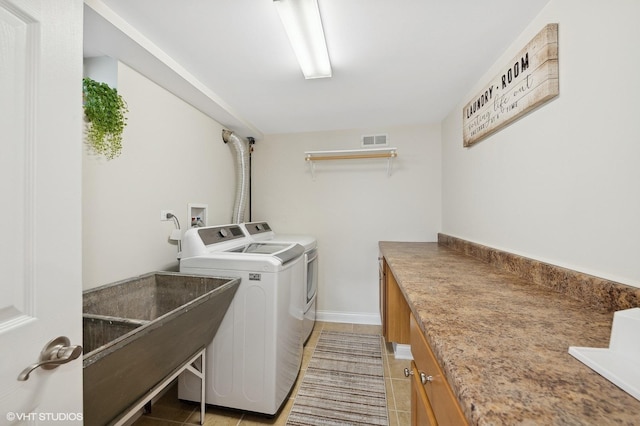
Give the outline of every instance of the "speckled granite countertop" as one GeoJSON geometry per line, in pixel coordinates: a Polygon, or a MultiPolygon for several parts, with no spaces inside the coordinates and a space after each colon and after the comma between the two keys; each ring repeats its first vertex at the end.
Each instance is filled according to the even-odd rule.
{"type": "Polygon", "coordinates": [[[379,242],[379,247],[442,367],[467,419],[474,425],[610,425],[640,425],[640,402],[568,354],[568,346],[608,347],[613,314],[595,311],[579,302],[540,285],[533,284],[475,259],[434,243],[379,242]]]}

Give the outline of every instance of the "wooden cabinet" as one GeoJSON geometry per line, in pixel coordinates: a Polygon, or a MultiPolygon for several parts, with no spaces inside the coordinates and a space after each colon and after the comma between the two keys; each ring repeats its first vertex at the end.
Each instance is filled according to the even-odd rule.
{"type": "Polygon", "coordinates": [[[410,320],[410,337],[411,349],[414,359],[412,363],[411,380],[411,414],[413,426],[421,426],[468,425],[466,419],[426,339],[412,314],[409,314],[410,320]]]}
{"type": "Polygon", "coordinates": [[[411,364],[411,426],[431,426],[468,425],[466,419],[422,331],[419,327],[399,286],[384,257],[380,256],[379,260],[380,294],[380,311],[382,323],[382,331],[385,341],[411,345],[411,350],[414,359],[411,364]]]}
{"type": "Polygon", "coordinates": [[[401,344],[409,344],[410,340],[409,329],[409,323],[410,309],[403,294],[400,289],[397,282],[384,258],[381,255],[379,272],[380,280],[380,312],[382,324],[382,332],[386,342],[393,342],[401,344]]]}
{"type": "Polygon", "coordinates": [[[438,424],[426,393],[421,382],[421,379],[419,371],[414,361],[411,362],[411,426],[436,426],[438,424]]]}

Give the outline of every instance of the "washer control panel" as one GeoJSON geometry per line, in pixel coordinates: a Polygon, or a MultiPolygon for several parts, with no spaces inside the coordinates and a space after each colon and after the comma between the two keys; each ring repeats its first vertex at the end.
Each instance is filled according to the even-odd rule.
{"type": "Polygon", "coordinates": [[[253,222],[249,223],[245,223],[244,225],[248,232],[251,236],[272,231],[270,227],[267,222],[253,222]]]}
{"type": "Polygon", "coordinates": [[[244,237],[244,233],[239,225],[224,225],[226,226],[221,226],[198,228],[198,234],[206,246],[227,241],[231,241],[235,239],[244,237]]]}

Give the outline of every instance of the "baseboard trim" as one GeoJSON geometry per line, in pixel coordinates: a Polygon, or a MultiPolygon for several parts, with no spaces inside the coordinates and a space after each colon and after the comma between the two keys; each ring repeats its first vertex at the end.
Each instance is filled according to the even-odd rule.
{"type": "Polygon", "coordinates": [[[322,311],[318,310],[316,313],[316,320],[320,321],[358,324],[375,325],[381,325],[381,322],[379,314],[363,313],[338,312],[332,311],[322,311]]]}

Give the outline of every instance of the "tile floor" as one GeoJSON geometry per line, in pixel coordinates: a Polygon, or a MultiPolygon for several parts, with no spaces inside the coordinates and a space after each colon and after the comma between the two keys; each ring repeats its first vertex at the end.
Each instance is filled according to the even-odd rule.
{"type": "MultiPolygon", "coordinates": [[[[315,327],[305,347],[301,370],[294,388],[284,406],[275,418],[270,418],[207,406],[205,421],[205,425],[214,426],[285,425],[290,410],[293,404],[298,386],[301,381],[322,329],[350,332],[374,334],[381,334],[380,326],[337,323],[317,322],[315,327]]],[[[395,359],[390,345],[386,345],[384,354],[384,372],[387,391],[387,401],[390,426],[406,426],[410,424],[410,380],[404,377],[404,368],[409,366],[409,361],[395,359]]],[[[199,423],[199,405],[177,400],[177,385],[172,385],[165,394],[153,406],[151,413],[143,415],[132,424],[136,426],[164,426],[193,425],[199,423]]]]}

